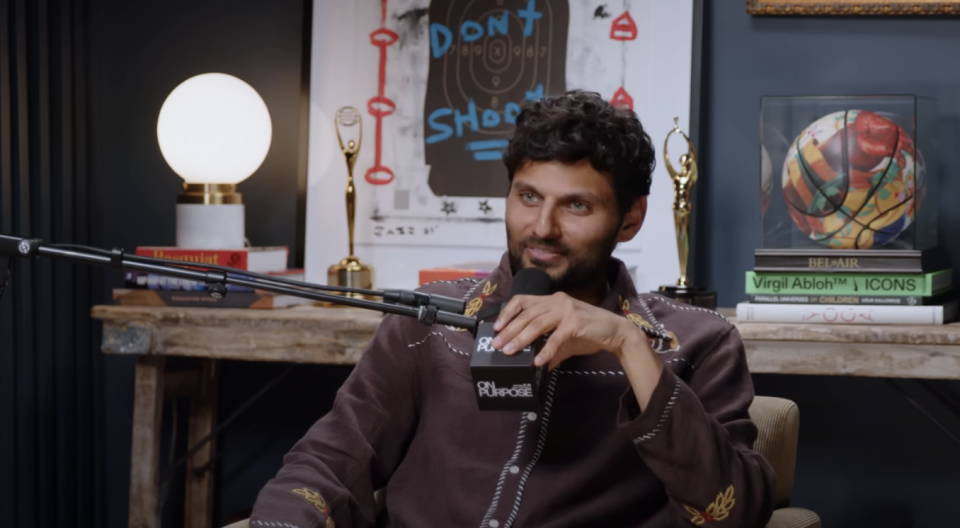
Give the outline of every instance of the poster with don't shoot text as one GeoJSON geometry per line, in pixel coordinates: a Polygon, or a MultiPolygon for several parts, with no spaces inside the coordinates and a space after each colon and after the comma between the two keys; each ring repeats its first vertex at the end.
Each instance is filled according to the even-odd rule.
{"type": "MultiPolygon", "coordinates": [[[[663,141],[677,115],[684,129],[689,122],[692,21],[692,1],[632,0],[617,2],[590,2],[582,0],[357,0],[349,2],[315,2],[311,83],[307,250],[307,280],[325,282],[326,268],[347,254],[347,234],[344,195],[347,173],[332,120],[338,108],[352,105],[360,110],[364,126],[361,150],[354,174],[357,188],[356,239],[358,257],[376,266],[376,287],[413,287],[419,269],[468,261],[497,261],[506,247],[504,210],[508,181],[501,157],[522,102],[579,88],[595,91],[612,102],[632,108],[638,114],[660,157],[663,141]]],[[[643,291],[674,282],[678,275],[670,182],[661,161],[654,175],[647,220],[638,238],[617,248],[617,256],[636,268],[638,287],[643,291]]]]}

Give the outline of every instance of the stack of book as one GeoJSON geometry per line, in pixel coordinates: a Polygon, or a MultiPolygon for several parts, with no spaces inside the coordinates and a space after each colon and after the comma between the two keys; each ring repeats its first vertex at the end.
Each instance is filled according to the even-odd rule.
{"type": "Polygon", "coordinates": [[[957,320],[958,304],[953,290],[952,271],[945,264],[946,260],[942,252],[937,250],[827,250],[817,251],[760,249],[756,251],[754,270],[746,272],[746,291],[749,301],[737,304],[737,320],[743,322],[857,324],[941,324],[957,320]]]}
{"type": "MultiPolygon", "coordinates": [[[[227,285],[227,294],[219,299],[210,296],[205,283],[142,272],[126,271],[125,276],[125,287],[113,291],[114,302],[123,305],[271,309],[311,303],[311,300],[233,285],[227,285]]],[[[282,277],[300,281],[304,280],[303,269],[287,269],[288,247],[252,247],[233,250],[205,250],[170,247],[138,247],[135,255],[202,264],[225,266],[238,269],[235,274],[227,274],[239,278],[245,278],[244,271],[282,277]]]]}
{"type": "Polygon", "coordinates": [[[499,263],[490,261],[492,262],[471,262],[438,267],[428,268],[419,270],[419,285],[422,286],[428,283],[440,281],[455,281],[461,279],[472,278],[481,279],[489,275],[491,271],[497,267],[499,263]]]}

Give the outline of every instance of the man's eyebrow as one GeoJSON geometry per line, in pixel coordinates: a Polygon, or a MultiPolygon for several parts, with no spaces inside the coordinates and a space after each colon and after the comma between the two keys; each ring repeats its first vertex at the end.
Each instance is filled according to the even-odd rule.
{"type": "Polygon", "coordinates": [[[545,194],[539,190],[536,186],[526,183],[519,182],[514,184],[511,188],[510,193],[522,194],[527,193],[532,193],[541,197],[545,194]]]}
{"type": "Polygon", "coordinates": [[[580,192],[561,196],[561,200],[569,202],[572,201],[580,201],[601,204],[605,201],[598,195],[594,193],[588,192],[580,192]]]}
{"type": "MultiPolygon", "coordinates": [[[[607,204],[608,201],[603,199],[599,194],[587,191],[576,192],[559,196],[560,202],[574,202],[579,201],[597,204],[607,204]]],[[[517,182],[513,189],[518,192],[531,192],[542,196],[544,194],[532,184],[521,182],[517,182]]]]}

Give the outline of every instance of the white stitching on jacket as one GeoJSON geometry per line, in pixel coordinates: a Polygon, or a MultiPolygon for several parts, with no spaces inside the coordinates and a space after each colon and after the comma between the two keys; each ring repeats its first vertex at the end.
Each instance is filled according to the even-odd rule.
{"type": "Polygon", "coordinates": [[[517,496],[511,513],[507,520],[503,525],[503,528],[510,528],[518,513],[523,493],[523,488],[533,468],[538,461],[542,453],[544,446],[549,423],[550,414],[552,409],[555,386],[558,378],[558,372],[554,370],[550,378],[549,384],[547,388],[547,397],[540,428],[540,433],[536,450],[530,461],[527,465],[521,478],[518,487],[517,496]]]}
{"type": "MultiPolygon", "coordinates": [[[[562,374],[594,375],[605,375],[620,376],[625,375],[625,371],[587,371],[564,369],[555,369],[562,374]]],[[[662,362],[665,364],[679,362],[686,363],[692,369],[696,369],[686,358],[673,358],[662,362]]]]}
{"type": "Polygon", "coordinates": [[[658,322],[654,315],[652,311],[644,299],[638,295],[637,298],[638,302],[640,303],[647,315],[651,324],[653,324],[658,331],[664,334],[664,336],[660,336],[665,338],[664,325],[658,322]]]}
{"type": "Polygon", "coordinates": [[[521,415],[521,422],[516,446],[511,458],[505,464],[498,481],[491,505],[481,523],[481,527],[488,526],[487,524],[492,517],[499,503],[499,498],[510,467],[515,465],[521,451],[525,435],[525,431],[528,421],[526,412],[521,415]]]}
{"type": "Polygon", "coordinates": [[[728,319],[718,312],[701,307],[682,304],[672,302],[660,297],[655,296],[650,298],[653,300],[657,300],[670,307],[676,309],[690,311],[700,311],[719,317],[728,324],[732,324],[728,319]]]}
{"type": "Polygon", "coordinates": [[[430,332],[426,337],[421,340],[417,342],[408,344],[408,348],[412,348],[423,344],[433,336],[438,336],[442,338],[448,349],[458,354],[466,356],[470,356],[470,354],[462,351],[452,346],[447,339],[442,333],[438,332],[430,332]]]}
{"type": "Polygon", "coordinates": [[[639,444],[645,441],[652,439],[662,428],[665,424],[674,405],[679,395],[681,382],[678,377],[675,388],[670,398],[658,423],[651,432],[638,437],[633,440],[634,444],[639,444]]]}
{"type": "Polygon", "coordinates": [[[298,528],[297,526],[286,523],[278,522],[273,522],[254,520],[249,522],[252,525],[263,526],[281,528],[298,528]]]}
{"type": "Polygon", "coordinates": [[[697,366],[695,366],[686,359],[685,358],[677,357],[678,358],[674,358],[667,360],[663,361],[664,364],[677,362],[681,362],[685,363],[689,366],[691,370],[695,370],[697,366]]]}
{"type": "Polygon", "coordinates": [[[464,300],[468,300],[473,293],[483,282],[487,280],[486,278],[482,280],[480,280],[472,279],[475,280],[474,285],[469,289],[468,290],[463,297],[464,300]]]}

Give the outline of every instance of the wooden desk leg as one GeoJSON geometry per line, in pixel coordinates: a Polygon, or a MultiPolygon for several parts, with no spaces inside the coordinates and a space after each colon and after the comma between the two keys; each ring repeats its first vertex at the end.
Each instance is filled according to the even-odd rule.
{"type": "Polygon", "coordinates": [[[137,358],[135,376],[135,391],[132,436],[131,466],[128,522],[130,528],[160,528],[159,493],[159,458],[164,389],[164,375],[165,359],[161,356],[141,356],[137,358]]]}
{"type": "MultiPolygon", "coordinates": [[[[207,443],[188,460],[186,468],[185,505],[185,528],[210,528],[212,523],[213,481],[214,474],[212,461],[215,450],[215,439],[207,443]]],[[[190,402],[187,448],[194,446],[213,431],[216,420],[218,381],[218,365],[216,360],[206,358],[202,363],[198,387],[190,402]]]]}

